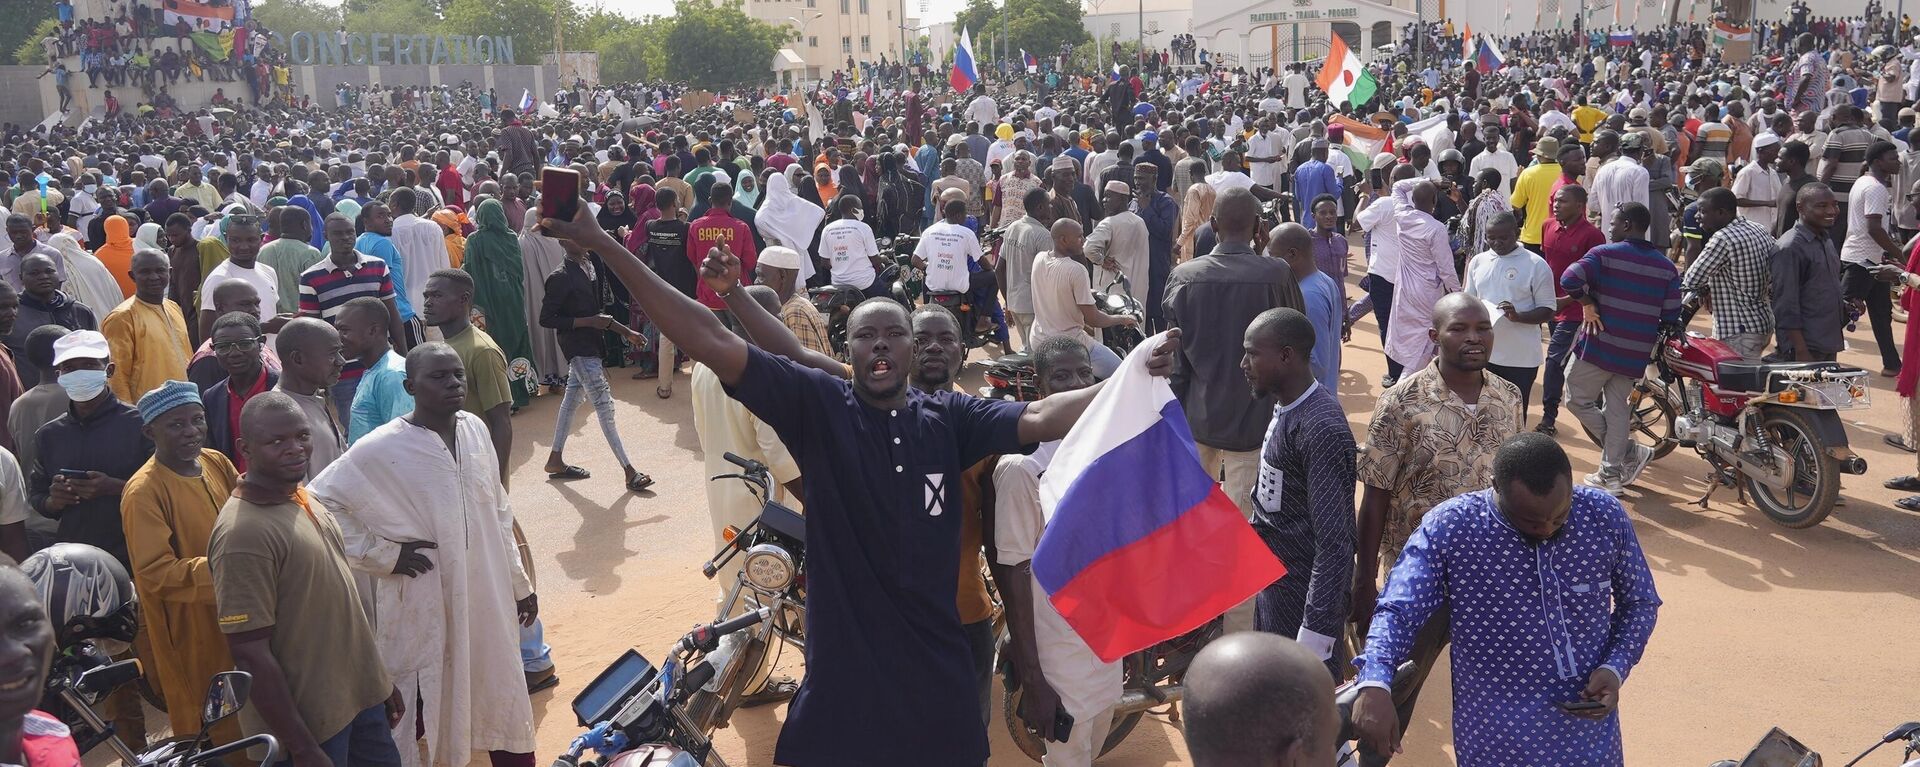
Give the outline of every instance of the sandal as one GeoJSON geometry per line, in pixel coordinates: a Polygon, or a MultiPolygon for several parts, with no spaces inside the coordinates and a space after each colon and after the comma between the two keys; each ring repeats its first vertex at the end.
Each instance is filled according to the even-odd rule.
{"type": "Polygon", "coordinates": [[[1557,435],[1557,428],[1552,421],[1543,421],[1535,426],[1534,431],[1538,433],[1552,437],[1557,435]]]}
{"type": "Polygon", "coordinates": [[[761,691],[741,697],[740,708],[749,708],[773,704],[789,700],[797,693],[798,683],[788,677],[778,677],[767,680],[761,691]]]}
{"type": "Polygon", "coordinates": [[[1894,502],[1895,506],[1904,510],[1916,512],[1920,512],[1920,496],[1908,496],[1899,499],[1894,502]]]}
{"type": "Polygon", "coordinates": [[[569,465],[561,471],[557,472],[548,472],[548,479],[553,480],[567,481],[587,479],[592,476],[590,471],[581,467],[569,465]]]}
{"type": "Polygon", "coordinates": [[[655,390],[656,396],[661,399],[670,399],[673,394],[673,390],[671,386],[657,386],[655,390]]]}
{"type": "Polygon", "coordinates": [[[634,476],[625,483],[626,489],[637,492],[646,489],[654,484],[654,479],[644,473],[636,472],[634,476]]]}
{"type": "MultiPolygon", "coordinates": [[[[1883,437],[1883,441],[1890,446],[1907,453],[1914,453],[1916,452],[1914,447],[1906,443],[1902,436],[1889,434],[1883,437]]],[[[1920,493],[1920,490],[1915,491],[1920,493]]]]}
{"type": "Polygon", "coordinates": [[[631,377],[635,380],[646,380],[658,377],[657,371],[648,370],[642,369],[635,372],[631,377]]]}
{"type": "Polygon", "coordinates": [[[1920,493],[1920,477],[1905,475],[1888,480],[1883,483],[1884,488],[1911,493],[1920,493]]]}

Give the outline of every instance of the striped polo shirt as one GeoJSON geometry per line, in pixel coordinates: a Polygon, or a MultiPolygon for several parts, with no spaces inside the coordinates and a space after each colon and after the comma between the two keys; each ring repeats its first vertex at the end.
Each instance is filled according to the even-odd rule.
{"type": "Polygon", "coordinates": [[[336,266],[330,257],[304,270],[299,277],[300,296],[299,305],[302,314],[317,316],[331,324],[335,322],[341,306],[352,299],[364,296],[385,299],[395,297],[394,288],[387,264],[381,259],[355,251],[356,261],[349,269],[336,266]]]}
{"type": "Polygon", "coordinates": [[[1681,305],[1681,278],[1674,264],[1646,240],[1630,239],[1596,247],[1564,270],[1560,285],[1570,297],[1581,299],[1592,296],[1605,330],[1599,334],[1580,333],[1572,349],[1575,356],[1606,371],[1635,378],[1643,374],[1649,361],[1661,321],[1678,321],[1681,305]]]}

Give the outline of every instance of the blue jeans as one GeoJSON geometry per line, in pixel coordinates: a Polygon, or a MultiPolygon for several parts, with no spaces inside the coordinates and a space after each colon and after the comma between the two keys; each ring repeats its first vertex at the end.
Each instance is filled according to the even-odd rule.
{"type": "MultiPolygon", "coordinates": [[[[319,747],[336,767],[398,767],[402,764],[400,755],[388,726],[385,701],[359,712],[346,728],[321,742],[319,747]]],[[[279,767],[289,767],[291,760],[278,761],[279,767]]]]}
{"type": "MultiPolygon", "coordinates": [[[[1379,330],[1384,349],[1391,316],[1394,288],[1394,284],[1377,274],[1369,274],[1367,291],[1372,301],[1372,308],[1379,330]]],[[[1382,352],[1386,359],[1388,377],[1398,380],[1403,372],[1403,365],[1382,352]]]]}
{"type": "Polygon", "coordinates": [[[544,629],[542,620],[536,619],[532,626],[524,626],[520,628],[520,651],[524,672],[540,672],[552,669],[555,665],[551,658],[550,648],[544,641],[544,629]]]}
{"type": "Polygon", "coordinates": [[[1572,343],[1581,324],[1578,320],[1553,321],[1546,359],[1541,398],[1543,408],[1542,423],[1550,423],[1555,421],[1561,401],[1568,359],[1572,343]]]}

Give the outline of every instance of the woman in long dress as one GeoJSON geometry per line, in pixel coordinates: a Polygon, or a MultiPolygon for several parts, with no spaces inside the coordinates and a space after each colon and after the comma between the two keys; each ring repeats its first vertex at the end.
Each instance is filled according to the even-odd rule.
{"type": "MultiPolygon", "coordinates": [[[[538,215],[528,215],[519,238],[520,253],[523,261],[521,275],[523,292],[522,299],[522,328],[537,326],[539,310],[544,293],[544,278],[563,264],[566,254],[557,241],[541,233],[538,228],[538,215]]],[[[536,380],[547,386],[564,387],[567,361],[553,332],[532,334],[531,342],[533,366],[542,373],[536,380]]],[[[469,248],[471,257],[472,241],[470,237],[469,248]]]]}
{"type": "Polygon", "coordinates": [[[539,371],[552,369],[539,366],[530,343],[524,293],[527,269],[522,262],[520,242],[507,225],[504,208],[497,200],[487,199],[477,207],[474,216],[477,229],[466,241],[462,268],[474,278],[473,310],[479,315],[473,321],[493,338],[508,360],[514,409],[524,407],[536,393],[539,371]]]}

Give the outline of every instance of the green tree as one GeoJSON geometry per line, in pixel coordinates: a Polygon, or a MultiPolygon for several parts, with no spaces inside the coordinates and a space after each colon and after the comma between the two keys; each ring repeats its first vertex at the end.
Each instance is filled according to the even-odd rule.
{"type": "MultiPolygon", "coordinates": [[[[433,34],[447,31],[444,24],[434,15],[432,3],[427,0],[383,0],[377,4],[368,5],[363,9],[357,9],[351,4],[345,7],[345,27],[352,32],[366,34],[377,32],[391,33],[406,32],[433,34]]],[[[497,33],[500,28],[487,29],[487,33],[497,33]]]]}
{"type": "MultiPolygon", "coordinates": [[[[585,49],[593,42],[580,26],[581,12],[570,0],[451,0],[446,7],[441,33],[474,35],[495,34],[510,30],[513,36],[516,64],[539,64],[543,55],[552,52],[557,6],[563,31],[568,33],[563,45],[576,50],[585,49]]],[[[413,2],[427,3],[431,0],[409,0],[413,2]]],[[[383,7],[394,0],[382,0],[383,7]]]]}
{"type": "Polygon", "coordinates": [[[669,78],[687,81],[697,87],[722,87],[765,83],[772,81],[771,61],[780,47],[798,34],[789,27],[770,24],[745,15],[742,0],[677,0],[671,28],[665,36],[666,73],[669,78]]]}
{"type": "Polygon", "coordinates": [[[268,0],[252,5],[251,14],[267,28],[276,32],[282,41],[294,31],[328,32],[340,29],[344,25],[344,7],[331,5],[317,0],[268,0]]]}
{"type": "Polygon", "coordinates": [[[45,64],[44,52],[40,48],[39,40],[57,28],[54,3],[49,0],[0,0],[0,17],[7,20],[6,25],[0,25],[0,50],[14,51],[15,60],[23,64],[45,64]],[[31,62],[28,57],[27,44],[32,45],[31,62]]]}
{"type": "Polygon", "coordinates": [[[41,40],[59,29],[59,22],[55,19],[49,18],[42,21],[36,26],[22,39],[18,39],[13,52],[14,59],[21,65],[43,65],[48,63],[41,40]]]}
{"type": "Polygon", "coordinates": [[[1007,0],[997,3],[992,0],[971,0],[956,16],[954,28],[972,30],[977,63],[983,68],[997,67],[1002,57],[1017,69],[1019,51],[1024,50],[1041,59],[1056,55],[1063,44],[1081,46],[1090,40],[1083,26],[1083,12],[1078,0],[1007,0]],[[988,59],[988,39],[1000,40],[1003,33],[1011,39],[1002,50],[998,41],[993,44],[994,56],[988,59]]]}
{"type": "Polygon", "coordinates": [[[613,25],[601,32],[592,46],[600,55],[600,73],[602,81],[613,82],[654,79],[666,76],[667,67],[666,39],[673,25],[671,18],[651,17],[639,21],[613,25]]]}

